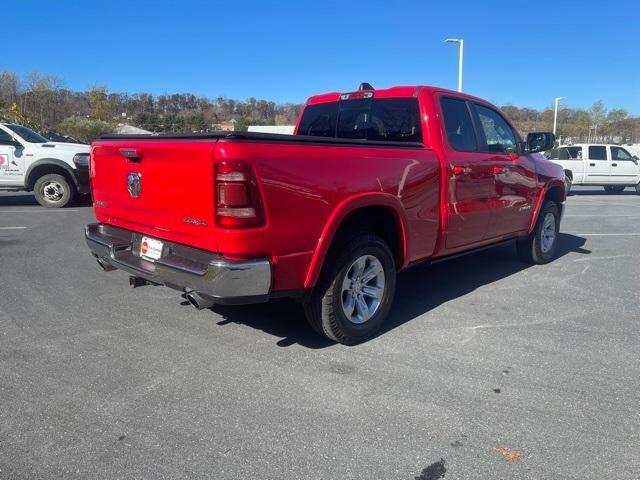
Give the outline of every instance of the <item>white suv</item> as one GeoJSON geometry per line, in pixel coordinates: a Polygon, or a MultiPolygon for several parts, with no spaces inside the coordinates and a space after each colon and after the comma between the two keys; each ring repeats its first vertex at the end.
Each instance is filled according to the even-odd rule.
{"type": "Polygon", "coordinates": [[[569,192],[572,185],[586,185],[603,186],[607,193],[619,193],[629,186],[634,186],[636,190],[640,195],[640,162],[637,156],[632,155],[627,149],[618,145],[598,144],[576,144],[560,146],[550,151],[546,155],[551,161],[563,167],[565,174],[566,191],[569,192]]]}
{"type": "Polygon", "coordinates": [[[27,127],[9,123],[0,123],[0,190],[13,191],[33,191],[38,202],[45,207],[65,207],[76,195],[89,193],[88,169],[90,149],[89,145],[52,142],[27,127]]]}

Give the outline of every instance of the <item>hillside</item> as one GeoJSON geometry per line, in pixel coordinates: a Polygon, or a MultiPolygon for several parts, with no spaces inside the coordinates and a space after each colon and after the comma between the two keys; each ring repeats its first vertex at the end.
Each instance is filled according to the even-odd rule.
{"type": "MultiPolygon", "coordinates": [[[[80,92],[67,89],[60,77],[33,72],[21,77],[13,72],[0,72],[0,119],[24,124],[41,131],[52,131],[88,142],[104,133],[115,131],[117,125],[124,123],[150,131],[198,132],[230,128],[245,131],[248,125],[292,125],[295,121],[303,105],[290,103],[278,104],[272,101],[251,97],[245,100],[236,100],[223,97],[209,98],[188,93],[154,95],[147,93],[113,93],[104,85],[95,86],[87,91],[80,92]]],[[[640,117],[630,117],[624,109],[618,108],[607,109],[599,100],[589,109],[561,108],[558,113],[557,135],[575,142],[592,140],[631,143],[640,142],[640,117]]],[[[553,110],[549,108],[541,110],[504,104],[503,108],[523,135],[531,131],[550,130],[553,124],[553,110]]]]}

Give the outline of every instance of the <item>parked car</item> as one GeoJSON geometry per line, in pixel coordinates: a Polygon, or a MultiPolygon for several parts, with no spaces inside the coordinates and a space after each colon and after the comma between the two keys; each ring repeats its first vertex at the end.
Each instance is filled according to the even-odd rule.
{"type": "Polygon", "coordinates": [[[121,269],[131,274],[131,285],[160,284],[184,291],[191,304],[201,309],[216,303],[237,304],[267,301],[275,297],[293,297],[302,300],[310,324],[320,333],[343,344],[355,344],[375,334],[389,313],[396,285],[396,272],[421,262],[439,260],[514,239],[521,259],[541,265],[554,259],[565,195],[563,169],[534,153],[551,148],[556,138],[550,133],[534,133],[524,143],[514,127],[496,107],[479,98],[434,87],[397,87],[313,96],[301,112],[294,135],[225,132],[199,135],[106,136],[92,144],[90,176],[97,222],[86,226],[86,242],[104,270],[121,269]]]}
{"type": "Polygon", "coordinates": [[[633,155],[625,148],[619,145],[599,144],[576,144],[560,146],[548,152],[547,157],[553,162],[564,168],[565,176],[566,192],[570,191],[572,185],[584,185],[603,186],[607,193],[620,193],[627,187],[634,187],[640,195],[640,163],[637,156],[633,155]]]}
{"type": "Polygon", "coordinates": [[[76,194],[89,194],[88,168],[89,145],[52,142],[43,136],[24,126],[10,123],[0,123],[0,190],[11,191],[33,191],[36,199],[43,207],[63,207],[69,204],[76,194]]]}

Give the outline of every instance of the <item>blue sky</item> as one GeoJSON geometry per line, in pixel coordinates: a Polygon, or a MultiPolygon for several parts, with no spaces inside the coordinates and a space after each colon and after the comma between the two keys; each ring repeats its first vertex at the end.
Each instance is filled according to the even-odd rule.
{"type": "Polygon", "coordinates": [[[64,1],[9,0],[2,5],[0,69],[25,73],[32,70],[60,75],[70,89],[83,90],[94,84],[106,84],[112,92],[185,92],[242,99],[252,96],[283,102],[301,102],[310,95],[328,91],[350,91],[364,80],[378,87],[408,84],[427,84],[457,88],[457,47],[442,42],[447,37],[465,38],[464,90],[497,103],[542,108],[551,104],[555,96],[565,96],[567,106],[587,107],[600,98],[608,108],[624,108],[634,115],[640,115],[640,2],[629,0],[603,2],[548,0],[368,1],[364,2],[307,0],[235,1],[156,0],[64,1]]]}

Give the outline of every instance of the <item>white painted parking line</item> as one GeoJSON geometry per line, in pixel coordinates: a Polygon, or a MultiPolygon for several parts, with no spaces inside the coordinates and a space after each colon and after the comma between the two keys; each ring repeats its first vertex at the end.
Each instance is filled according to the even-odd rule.
{"type": "Polygon", "coordinates": [[[28,227],[17,226],[19,227],[0,227],[0,230],[18,230],[25,229],[28,227]]]}
{"type": "Polygon", "coordinates": [[[640,236],[640,232],[635,232],[631,233],[573,233],[573,235],[580,236],[640,236]]]}
{"type": "Polygon", "coordinates": [[[10,209],[6,210],[0,210],[0,213],[58,213],[75,212],[79,211],[76,209],[65,209],[61,210],[43,209],[20,210],[13,210],[10,209]]]}
{"type": "Polygon", "coordinates": [[[572,217],[633,217],[640,218],[640,215],[636,214],[623,215],[619,215],[613,214],[615,215],[599,214],[568,214],[563,216],[563,218],[572,217]]]}
{"type": "Polygon", "coordinates": [[[579,204],[584,207],[586,206],[590,207],[591,206],[611,206],[632,207],[637,207],[637,203],[631,203],[605,202],[588,201],[584,202],[574,202],[573,200],[569,200],[565,205],[577,205],[579,204]]]}

